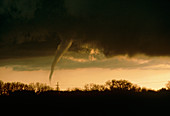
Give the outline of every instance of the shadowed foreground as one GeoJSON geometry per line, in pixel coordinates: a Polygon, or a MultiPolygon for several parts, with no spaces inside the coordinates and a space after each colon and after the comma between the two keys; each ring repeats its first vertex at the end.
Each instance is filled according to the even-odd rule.
{"type": "Polygon", "coordinates": [[[5,111],[7,114],[35,115],[56,115],[60,116],[65,115],[87,115],[85,116],[94,115],[92,116],[101,115],[116,115],[114,114],[121,115],[146,115],[150,114],[151,115],[160,113],[161,115],[169,113],[170,99],[170,82],[168,82],[166,86],[168,88],[163,88],[157,91],[152,90],[140,87],[126,80],[110,80],[112,81],[107,81],[105,85],[89,84],[85,85],[84,90],[76,88],[70,91],[59,91],[59,87],[57,85],[57,90],[55,90],[46,85],[38,83],[34,84],[33,83],[28,85],[21,83],[17,82],[7,83],[0,81],[0,101],[1,111],[5,111]]]}
{"type": "Polygon", "coordinates": [[[165,113],[165,114],[169,112],[170,98],[170,91],[161,91],[157,92],[151,91],[140,92],[126,91],[74,91],[70,92],[66,91],[50,91],[42,92],[37,95],[36,93],[29,91],[17,91],[12,94],[8,96],[0,96],[2,109],[3,109],[10,112],[7,113],[17,114],[21,114],[25,113],[30,115],[35,114],[39,115],[42,114],[48,114],[46,115],[52,114],[61,116],[62,115],[112,115],[117,114],[122,115],[126,114],[139,115],[144,115],[149,114],[147,113],[154,114],[161,113],[161,114],[165,113]]]}

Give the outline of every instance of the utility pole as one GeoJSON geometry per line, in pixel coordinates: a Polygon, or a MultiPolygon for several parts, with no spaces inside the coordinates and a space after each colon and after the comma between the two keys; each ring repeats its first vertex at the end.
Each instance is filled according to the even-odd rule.
{"type": "Polygon", "coordinates": [[[56,89],[56,91],[59,91],[59,82],[57,82],[56,89]]]}

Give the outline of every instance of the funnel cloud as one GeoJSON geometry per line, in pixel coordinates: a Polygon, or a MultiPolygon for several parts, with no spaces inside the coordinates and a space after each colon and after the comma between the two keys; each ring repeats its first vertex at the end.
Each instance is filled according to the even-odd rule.
{"type": "Polygon", "coordinates": [[[55,58],[51,67],[51,73],[49,79],[51,79],[56,63],[60,60],[64,53],[68,50],[76,52],[88,51],[88,47],[96,48],[104,54],[106,58],[122,55],[126,55],[132,57],[134,57],[139,54],[143,54],[150,57],[159,56],[170,56],[170,15],[168,15],[170,11],[170,1],[167,0],[163,2],[159,0],[140,0],[136,1],[116,0],[42,0],[0,0],[0,60],[6,59],[10,59],[47,56],[52,56],[58,46],[55,58]]]}
{"type": "Polygon", "coordinates": [[[51,71],[49,77],[50,82],[54,71],[55,65],[59,62],[61,58],[64,54],[66,51],[67,53],[67,50],[71,47],[72,43],[72,41],[70,38],[69,40],[65,40],[61,41],[61,45],[60,43],[56,51],[54,60],[53,61],[51,67],[51,71]]]}

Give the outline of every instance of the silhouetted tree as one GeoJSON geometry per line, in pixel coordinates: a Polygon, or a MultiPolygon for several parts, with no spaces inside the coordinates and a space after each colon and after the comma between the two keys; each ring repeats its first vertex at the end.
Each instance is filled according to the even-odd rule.
{"type": "Polygon", "coordinates": [[[141,87],[137,86],[139,85],[133,84],[132,88],[129,90],[136,92],[141,92],[141,87]]]}
{"type": "Polygon", "coordinates": [[[91,83],[92,84],[87,84],[84,86],[84,90],[87,91],[104,91],[105,90],[105,86],[91,83]]]}
{"type": "Polygon", "coordinates": [[[158,92],[162,92],[160,93],[165,92],[167,91],[166,88],[162,88],[158,90],[156,91],[158,92]]]}
{"type": "Polygon", "coordinates": [[[107,89],[112,91],[117,90],[135,90],[137,86],[132,84],[132,83],[126,80],[110,80],[112,81],[107,81],[106,83],[106,87],[107,89]]]}
{"type": "Polygon", "coordinates": [[[76,87],[72,89],[70,90],[72,91],[82,91],[80,88],[76,87]]]}
{"type": "Polygon", "coordinates": [[[149,90],[145,87],[142,87],[141,92],[147,92],[149,90]]]}
{"type": "Polygon", "coordinates": [[[14,91],[20,91],[24,90],[24,86],[25,84],[18,82],[14,82],[12,83],[11,84],[11,89],[14,91]]]}
{"type": "Polygon", "coordinates": [[[34,83],[31,83],[29,84],[27,89],[31,91],[35,91],[36,89],[36,87],[34,83]]]}
{"type": "Polygon", "coordinates": [[[43,84],[38,82],[35,84],[36,92],[40,93],[38,92],[42,92],[50,90],[54,90],[49,86],[48,86],[45,84],[43,84]]]}
{"type": "Polygon", "coordinates": [[[14,92],[17,91],[28,91],[37,92],[41,92],[46,91],[53,90],[53,88],[45,84],[39,83],[33,84],[35,83],[30,83],[29,85],[22,83],[18,82],[14,82],[10,83],[11,82],[3,83],[4,82],[0,80],[0,95],[9,95],[14,92]]]}
{"type": "Polygon", "coordinates": [[[0,80],[0,95],[4,94],[3,93],[3,88],[4,84],[3,81],[0,80]]]}
{"type": "Polygon", "coordinates": [[[10,85],[12,85],[8,82],[9,83],[5,83],[3,87],[3,93],[7,95],[9,95],[9,93],[11,90],[10,85]]]}
{"type": "Polygon", "coordinates": [[[170,81],[168,81],[167,85],[166,83],[166,87],[169,91],[170,89],[170,81]]]}

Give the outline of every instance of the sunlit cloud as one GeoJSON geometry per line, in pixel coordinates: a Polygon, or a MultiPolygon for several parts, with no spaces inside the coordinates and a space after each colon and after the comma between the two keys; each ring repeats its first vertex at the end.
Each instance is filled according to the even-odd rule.
{"type": "Polygon", "coordinates": [[[80,58],[76,58],[69,56],[68,57],[66,56],[62,58],[65,59],[77,62],[88,62],[88,60],[86,59],[80,58]]]}
{"type": "Polygon", "coordinates": [[[170,64],[156,64],[154,65],[144,67],[144,69],[150,69],[161,70],[165,69],[163,70],[167,69],[165,70],[170,69],[170,64]]]}
{"type": "MultiPolygon", "coordinates": [[[[70,69],[89,68],[94,68],[113,69],[134,69],[153,70],[159,70],[159,69],[163,70],[170,69],[170,58],[168,57],[152,57],[152,58],[144,56],[142,57],[137,56],[135,57],[129,57],[125,55],[121,55],[109,58],[105,58],[102,53],[98,52],[97,54],[92,54],[93,52],[91,54],[87,53],[82,53],[68,52],[68,53],[64,55],[58,63],[55,69],[70,69]]],[[[45,57],[36,57],[20,59],[12,59],[0,60],[0,67],[10,67],[14,69],[12,70],[19,71],[24,71],[43,70],[50,70],[50,66],[52,62],[53,58],[53,56],[47,56],[45,57]]]]}

